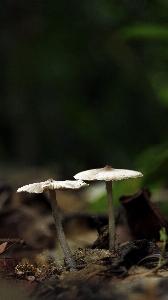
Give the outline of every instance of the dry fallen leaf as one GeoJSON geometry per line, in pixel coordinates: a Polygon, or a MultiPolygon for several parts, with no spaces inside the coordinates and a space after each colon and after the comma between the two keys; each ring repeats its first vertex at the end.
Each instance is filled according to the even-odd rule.
{"type": "Polygon", "coordinates": [[[8,243],[9,242],[5,242],[1,244],[0,245],[0,254],[3,253],[8,243]]]}

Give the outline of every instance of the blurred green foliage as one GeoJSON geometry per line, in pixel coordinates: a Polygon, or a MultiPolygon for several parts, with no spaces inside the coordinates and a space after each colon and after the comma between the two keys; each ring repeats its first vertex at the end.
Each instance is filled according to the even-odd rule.
{"type": "Polygon", "coordinates": [[[144,151],[138,158],[137,163],[142,166],[141,169],[142,173],[144,174],[142,182],[152,189],[153,188],[164,186],[166,187],[167,186],[168,172],[168,148],[167,143],[151,147],[144,151]]]}
{"type": "Polygon", "coordinates": [[[58,168],[62,177],[68,177],[87,168],[102,167],[108,164],[118,168],[135,168],[145,173],[144,185],[158,178],[163,182],[167,175],[166,167],[167,161],[167,152],[168,136],[168,90],[167,86],[168,74],[168,2],[159,0],[147,1],[112,0],[86,1],[62,1],[48,0],[34,1],[30,0],[18,1],[2,0],[0,6],[0,62],[1,66],[0,79],[0,165],[13,164],[24,166],[36,165],[49,166],[52,170],[58,168]],[[142,155],[146,159],[138,159],[142,155]],[[151,165],[150,171],[146,166],[151,165]]]}
{"type": "MultiPolygon", "coordinates": [[[[113,197],[114,207],[118,207],[119,205],[119,198],[124,195],[127,194],[134,194],[140,187],[142,183],[142,179],[140,178],[135,178],[137,179],[132,179],[116,181],[113,182],[113,197]]],[[[91,202],[88,207],[90,211],[98,213],[107,212],[108,210],[108,204],[106,191],[102,191],[102,194],[91,202]]]]}

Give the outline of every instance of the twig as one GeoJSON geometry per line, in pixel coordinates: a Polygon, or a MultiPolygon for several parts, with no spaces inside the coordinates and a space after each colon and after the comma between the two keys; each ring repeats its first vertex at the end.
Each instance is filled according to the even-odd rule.
{"type": "MultiPolygon", "coordinates": [[[[18,240],[10,246],[3,251],[2,253],[6,252],[8,250],[14,246],[16,244],[20,242],[23,238],[21,238],[18,240]]],[[[8,241],[9,243],[9,238],[8,241]]]]}
{"type": "Polygon", "coordinates": [[[157,271],[163,267],[168,264],[168,259],[166,260],[161,264],[157,266],[149,271],[149,275],[151,273],[155,273],[153,274],[157,273],[157,271]]]}

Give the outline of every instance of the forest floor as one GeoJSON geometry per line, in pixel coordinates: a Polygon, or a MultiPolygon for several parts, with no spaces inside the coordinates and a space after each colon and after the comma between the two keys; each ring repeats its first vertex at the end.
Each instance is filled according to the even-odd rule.
{"type": "Polygon", "coordinates": [[[127,215],[127,222],[117,220],[116,229],[116,249],[109,251],[108,246],[109,242],[108,237],[108,216],[104,214],[95,219],[88,213],[84,202],[75,198],[74,194],[68,194],[68,202],[66,194],[57,194],[60,200],[59,205],[62,216],[62,223],[72,252],[77,264],[77,271],[70,272],[61,254],[58,242],[55,237],[55,229],[52,217],[50,204],[45,194],[33,195],[26,194],[18,195],[11,192],[10,186],[2,185],[0,191],[0,300],[28,299],[33,300],[52,300],[75,299],[84,300],[88,299],[95,300],[164,300],[168,299],[168,257],[167,246],[162,254],[163,243],[155,243],[151,241],[159,241],[159,230],[163,227],[167,228],[167,221],[149,200],[150,195],[148,191],[143,189],[134,195],[121,197],[121,203],[126,207],[127,215]]]}
{"type": "Polygon", "coordinates": [[[160,256],[161,250],[157,245],[146,240],[138,240],[124,244],[116,251],[112,251],[100,249],[80,249],[73,254],[78,266],[78,270],[70,272],[62,260],[62,265],[57,266],[52,262],[43,257],[44,260],[39,269],[28,263],[15,265],[12,258],[5,262],[5,258],[1,258],[1,279],[0,283],[1,295],[1,300],[26,299],[59,300],[68,299],[79,299],[83,300],[88,299],[108,300],[113,299],[138,300],[153,299],[162,300],[168,299],[168,290],[167,286],[168,280],[168,253],[163,254],[161,265],[158,267],[158,260],[160,256]],[[4,264],[2,268],[2,260],[4,260],[4,264]]]}

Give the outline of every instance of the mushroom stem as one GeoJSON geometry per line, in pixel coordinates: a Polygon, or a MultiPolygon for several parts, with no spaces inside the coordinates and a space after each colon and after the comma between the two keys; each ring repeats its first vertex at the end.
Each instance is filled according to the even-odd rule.
{"type": "Polygon", "coordinates": [[[59,241],[64,254],[66,263],[67,263],[70,268],[71,271],[75,271],[76,269],[76,263],[72,256],[72,254],[68,244],[66,240],[62,225],[60,216],[57,204],[56,195],[56,194],[55,190],[49,190],[51,203],[53,216],[54,217],[55,225],[59,241]]]}
{"type": "Polygon", "coordinates": [[[115,245],[115,226],[114,209],[113,203],[112,186],[112,181],[106,181],[106,186],[108,201],[109,218],[109,250],[110,250],[114,249],[115,245]]]}

